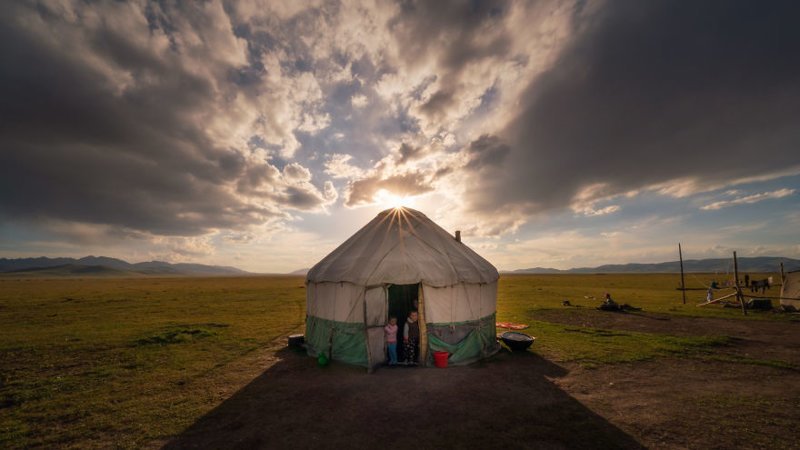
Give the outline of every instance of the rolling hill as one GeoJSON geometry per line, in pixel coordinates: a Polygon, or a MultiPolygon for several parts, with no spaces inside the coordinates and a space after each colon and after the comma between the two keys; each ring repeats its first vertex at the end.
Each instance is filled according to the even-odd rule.
{"type": "MultiPolygon", "coordinates": [[[[536,274],[555,274],[562,273],[569,274],[592,273],[676,273],[680,272],[680,261],[671,261],[660,263],[637,263],[606,265],[568,269],[564,270],[538,267],[501,272],[505,273],[536,274]]],[[[781,261],[786,271],[800,270],[800,260],[783,257],[739,257],[738,264],[740,272],[754,272],[758,273],[779,272],[781,261]]],[[[684,260],[684,271],[698,273],[725,273],[734,271],[732,258],[684,260]]]]}
{"type": "Polygon", "coordinates": [[[135,263],[130,263],[119,259],[101,256],[88,256],[80,259],[70,258],[49,258],[45,257],[12,259],[6,258],[0,258],[0,274],[8,274],[30,276],[144,276],[152,275],[199,276],[217,276],[246,275],[250,273],[234,267],[183,263],[174,264],[161,261],[154,261],[135,263]]]}

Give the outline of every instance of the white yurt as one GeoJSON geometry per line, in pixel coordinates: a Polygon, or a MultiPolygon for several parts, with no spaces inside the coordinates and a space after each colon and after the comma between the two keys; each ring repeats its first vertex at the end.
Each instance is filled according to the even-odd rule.
{"type": "Polygon", "coordinates": [[[792,311],[800,311],[800,271],[793,271],[786,274],[782,282],[782,286],[780,296],[780,304],[785,310],[792,311]]]}
{"type": "Polygon", "coordinates": [[[307,314],[305,339],[309,356],[324,354],[331,359],[371,368],[386,362],[383,328],[389,317],[397,317],[399,328],[398,338],[401,343],[403,324],[410,311],[418,310],[420,334],[419,362],[424,365],[432,360],[432,353],[438,351],[448,352],[450,365],[467,364],[495,353],[499,348],[496,338],[495,320],[498,272],[494,266],[420,212],[409,208],[394,208],[382,212],[370,222],[313,267],[307,274],[307,314]]]}

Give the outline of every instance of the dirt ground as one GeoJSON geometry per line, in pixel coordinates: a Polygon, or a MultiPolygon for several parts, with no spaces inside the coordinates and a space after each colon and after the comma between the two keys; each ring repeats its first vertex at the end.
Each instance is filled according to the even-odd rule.
{"type": "MultiPolygon", "coordinates": [[[[337,363],[320,369],[314,359],[280,346],[262,353],[255,364],[242,368],[242,378],[250,381],[176,438],[155,444],[169,449],[190,448],[373,448],[378,447],[431,448],[798,448],[796,433],[800,412],[800,371],[750,364],[688,359],[660,359],[635,363],[605,365],[589,370],[573,364],[555,363],[530,352],[513,354],[505,350],[489,360],[469,366],[445,369],[385,368],[368,375],[365,370],[337,363]]],[[[733,354],[778,357],[797,362],[800,330],[797,323],[619,314],[587,310],[576,315],[556,311],[543,314],[542,320],[603,328],[674,334],[707,334],[736,336],[737,340],[724,350],[733,354]]]]}

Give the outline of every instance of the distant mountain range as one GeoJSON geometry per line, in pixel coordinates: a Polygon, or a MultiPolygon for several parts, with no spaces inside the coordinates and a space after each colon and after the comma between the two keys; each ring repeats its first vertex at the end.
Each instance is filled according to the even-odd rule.
{"type": "MultiPolygon", "coordinates": [[[[56,277],[83,276],[162,276],[166,275],[183,276],[217,276],[250,275],[252,274],[234,267],[183,263],[173,264],[161,261],[130,263],[119,259],[101,256],[89,256],[78,259],[72,258],[0,258],[0,275],[7,276],[17,275],[22,276],[56,277]]],[[[635,263],[576,268],[563,270],[551,268],[537,267],[500,272],[507,274],[570,274],[593,273],[676,273],[680,271],[679,261],[649,264],[635,263]]],[[[738,261],[739,271],[761,273],[778,272],[782,261],[786,272],[800,270],[800,260],[783,257],[740,257],[738,261]]],[[[684,260],[684,268],[685,272],[706,273],[725,273],[733,271],[733,262],[731,258],[717,259],[684,260]]],[[[305,268],[291,272],[290,275],[306,275],[309,269],[305,268]]]]}
{"type": "MultiPolygon", "coordinates": [[[[564,270],[538,267],[501,272],[505,273],[530,274],[554,274],[607,273],[680,273],[680,261],[675,261],[648,264],[636,263],[609,265],[603,265],[596,267],[575,268],[564,270]]],[[[781,261],[784,265],[785,271],[800,270],[800,260],[783,257],[738,257],[738,267],[740,272],[755,272],[760,273],[779,272],[781,261]]],[[[684,260],[684,271],[700,273],[722,273],[733,272],[733,262],[732,258],[718,259],[684,260]]]]}
{"type": "Polygon", "coordinates": [[[161,261],[155,261],[136,263],[129,263],[119,259],[100,256],[88,256],[80,259],[70,258],[49,258],[45,257],[12,259],[0,258],[0,274],[34,276],[137,276],[160,275],[193,276],[212,276],[245,275],[249,273],[234,267],[183,263],[173,264],[161,261]]]}

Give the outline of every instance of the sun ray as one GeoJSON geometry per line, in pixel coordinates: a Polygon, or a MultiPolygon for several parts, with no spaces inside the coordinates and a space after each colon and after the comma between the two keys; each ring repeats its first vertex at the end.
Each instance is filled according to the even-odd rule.
{"type": "Polygon", "coordinates": [[[411,196],[401,195],[395,194],[385,189],[381,189],[374,195],[374,201],[378,204],[384,207],[389,208],[412,207],[415,202],[415,198],[411,196]]]}

